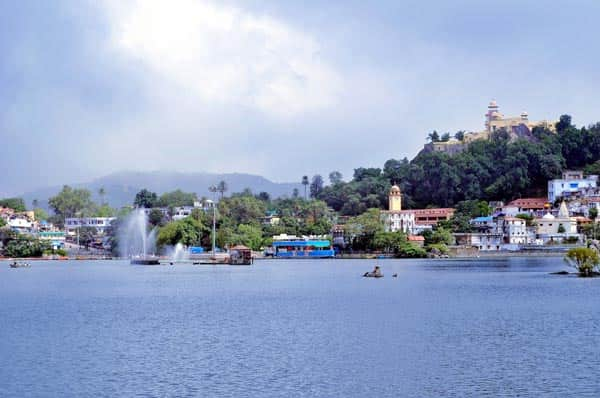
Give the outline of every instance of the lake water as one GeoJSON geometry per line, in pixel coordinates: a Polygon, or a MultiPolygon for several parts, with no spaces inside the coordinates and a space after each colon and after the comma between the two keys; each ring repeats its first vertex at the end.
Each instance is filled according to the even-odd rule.
{"type": "Polygon", "coordinates": [[[194,265],[160,266],[132,266],[125,262],[35,262],[30,269],[9,269],[6,262],[0,262],[0,397],[179,397],[190,396],[217,397],[500,397],[600,397],[600,280],[548,275],[566,267],[560,258],[511,258],[466,260],[381,260],[384,278],[378,279],[360,277],[375,266],[374,260],[261,261],[250,267],[194,265]]]}

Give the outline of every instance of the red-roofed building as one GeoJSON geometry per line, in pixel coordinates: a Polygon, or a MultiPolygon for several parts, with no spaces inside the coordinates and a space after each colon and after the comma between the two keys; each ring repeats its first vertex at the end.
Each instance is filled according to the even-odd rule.
{"type": "Polygon", "coordinates": [[[538,213],[551,208],[551,204],[548,203],[547,198],[519,198],[509,203],[502,208],[502,212],[507,215],[512,216],[519,214],[528,213],[538,213]]]}
{"type": "Polygon", "coordinates": [[[415,224],[418,225],[436,226],[438,222],[448,220],[454,215],[455,209],[453,208],[433,208],[429,209],[415,209],[407,210],[405,211],[414,214],[415,220],[415,224]]]}
{"type": "Polygon", "coordinates": [[[425,238],[423,236],[417,235],[410,235],[409,234],[408,239],[409,242],[418,246],[423,247],[425,242],[425,238]]]}

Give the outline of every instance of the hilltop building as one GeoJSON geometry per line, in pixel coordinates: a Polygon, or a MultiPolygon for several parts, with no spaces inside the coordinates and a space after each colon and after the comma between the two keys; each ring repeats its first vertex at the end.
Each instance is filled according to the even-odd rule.
{"type": "Polygon", "coordinates": [[[496,101],[492,100],[489,104],[485,117],[484,130],[477,132],[470,132],[465,134],[462,141],[453,138],[447,141],[438,141],[429,143],[424,146],[424,151],[433,152],[440,152],[452,155],[459,153],[465,150],[470,143],[478,140],[489,139],[492,133],[503,129],[509,133],[511,139],[524,138],[531,137],[532,130],[536,127],[544,127],[551,131],[555,131],[555,122],[546,120],[538,121],[530,121],[528,113],[524,111],[518,116],[513,116],[507,117],[499,112],[499,107],[496,101]]]}
{"type": "Polygon", "coordinates": [[[518,116],[506,117],[498,111],[499,108],[496,101],[492,100],[488,106],[488,110],[486,114],[485,128],[484,132],[491,133],[504,128],[511,136],[522,137],[530,134],[534,127],[544,127],[552,131],[555,131],[554,122],[546,121],[546,120],[534,122],[529,121],[528,113],[524,111],[518,116]]]}

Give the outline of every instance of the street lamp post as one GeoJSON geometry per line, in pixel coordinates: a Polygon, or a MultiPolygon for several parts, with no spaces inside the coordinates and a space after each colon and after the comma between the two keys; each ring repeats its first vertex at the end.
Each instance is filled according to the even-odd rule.
{"type": "MultiPolygon", "coordinates": [[[[207,202],[211,203],[213,208],[213,216],[212,237],[212,257],[216,259],[216,202],[213,200],[208,200],[207,202]]],[[[214,185],[209,187],[209,191],[213,193],[213,197],[214,199],[216,193],[219,189],[214,185]]]]}

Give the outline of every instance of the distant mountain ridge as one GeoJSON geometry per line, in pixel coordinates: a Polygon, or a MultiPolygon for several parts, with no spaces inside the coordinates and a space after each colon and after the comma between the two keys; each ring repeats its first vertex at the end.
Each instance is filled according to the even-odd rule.
{"type": "MultiPolygon", "coordinates": [[[[160,194],[178,189],[187,192],[194,192],[200,197],[205,196],[209,198],[214,194],[209,191],[209,187],[221,181],[226,181],[228,188],[226,195],[236,192],[240,192],[249,187],[253,193],[268,192],[273,198],[292,195],[295,187],[302,193],[303,189],[302,183],[279,183],[273,182],[261,176],[241,173],[191,173],[156,171],[152,172],[138,172],[124,171],[97,178],[87,183],[73,184],[65,184],[77,188],[84,188],[92,191],[93,201],[100,202],[100,197],[98,192],[101,187],[105,190],[104,200],[112,207],[119,207],[132,204],[135,196],[138,191],[144,188],[160,194]]],[[[40,207],[47,208],[47,200],[58,193],[63,186],[52,186],[31,191],[22,195],[28,207],[31,207],[32,201],[37,198],[40,207]]]]}

